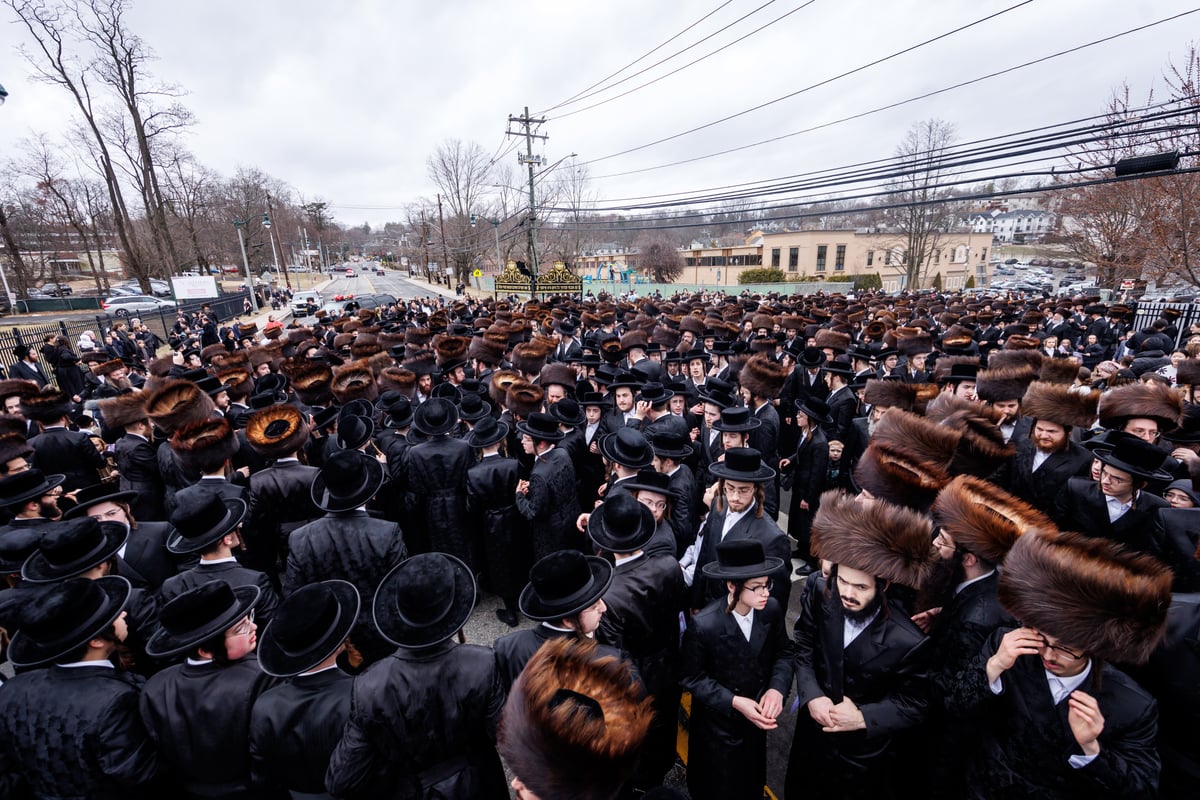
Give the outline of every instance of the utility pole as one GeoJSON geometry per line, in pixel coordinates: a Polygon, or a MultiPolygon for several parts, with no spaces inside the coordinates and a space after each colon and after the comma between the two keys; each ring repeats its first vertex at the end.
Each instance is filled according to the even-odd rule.
{"type": "MultiPolygon", "coordinates": [[[[276,230],[272,243],[272,252],[274,257],[277,275],[281,272],[282,241],[278,238],[278,233],[276,230]],[[278,245],[278,252],[275,250],[278,245]]],[[[287,271],[286,264],[282,264],[282,274],[287,288],[291,289],[290,277],[287,271]]],[[[274,218],[273,205],[271,195],[267,193],[268,219],[274,218]]],[[[269,238],[272,231],[268,230],[269,238]]]]}
{"type": "Polygon", "coordinates": [[[255,293],[255,287],[253,278],[248,260],[243,231],[246,221],[234,220],[233,223],[235,226],[237,233],[245,271],[252,313],[257,314],[259,310],[258,302],[255,293]]]}
{"type": "Polygon", "coordinates": [[[430,266],[428,245],[429,245],[428,233],[424,209],[421,213],[422,239],[422,243],[424,255],[424,264],[428,283],[432,284],[432,280],[430,266]]]}
{"type": "Polygon", "coordinates": [[[446,275],[447,279],[447,285],[449,285],[449,275],[446,271],[450,266],[447,249],[444,225],[443,208],[440,194],[437,195],[439,216],[439,226],[442,245],[443,255],[444,262],[442,266],[442,274],[446,275]]]}
{"type": "Polygon", "coordinates": [[[523,133],[505,132],[511,135],[523,135],[526,141],[526,152],[518,157],[519,163],[525,164],[528,169],[529,210],[527,236],[528,240],[529,266],[532,275],[531,288],[533,297],[536,298],[537,289],[536,284],[539,263],[536,251],[536,228],[535,167],[544,163],[542,156],[533,156],[532,149],[534,139],[548,140],[548,135],[540,135],[532,133],[532,126],[545,123],[545,118],[531,119],[529,109],[526,105],[523,116],[517,117],[511,115],[507,118],[510,124],[515,122],[523,127],[523,133]]]}

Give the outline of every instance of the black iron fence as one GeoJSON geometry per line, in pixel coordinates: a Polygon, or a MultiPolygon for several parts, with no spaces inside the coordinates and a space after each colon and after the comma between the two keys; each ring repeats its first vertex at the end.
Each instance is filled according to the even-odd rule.
{"type": "MultiPolygon", "coordinates": [[[[23,345],[38,352],[45,342],[47,336],[65,336],[70,343],[70,348],[78,353],[78,339],[82,333],[89,330],[93,332],[98,345],[101,345],[105,331],[111,326],[111,320],[105,315],[75,317],[44,323],[19,325],[0,330],[0,364],[4,369],[6,374],[11,374],[11,368],[18,360],[13,352],[16,347],[23,345]]],[[[56,383],[52,367],[44,362],[42,368],[51,383],[56,383]]]]}
{"type": "Polygon", "coordinates": [[[1172,309],[1180,314],[1179,318],[1175,324],[1178,330],[1175,343],[1177,347],[1185,342],[1191,325],[1200,322],[1200,305],[1193,303],[1181,303],[1157,301],[1153,302],[1138,301],[1132,329],[1136,332],[1145,329],[1162,316],[1163,310],[1172,309]]]}
{"type": "Polygon", "coordinates": [[[216,315],[219,324],[224,324],[244,313],[247,296],[245,292],[231,294],[224,294],[215,298],[180,303],[176,308],[161,308],[156,310],[143,312],[130,312],[128,319],[138,319],[150,330],[166,343],[180,313],[191,315],[201,311],[207,305],[212,313],[216,315]]]}

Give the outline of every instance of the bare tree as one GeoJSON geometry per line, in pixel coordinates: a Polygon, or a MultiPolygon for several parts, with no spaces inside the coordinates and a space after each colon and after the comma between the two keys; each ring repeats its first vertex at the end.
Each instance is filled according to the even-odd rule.
{"type": "Polygon", "coordinates": [[[581,255],[588,235],[581,226],[592,217],[590,209],[597,196],[591,185],[588,167],[573,157],[553,172],[542,203],[558,210],[549,215],[549,221],[544,229],[547,234],[547,252],[555,259],[563,262],[574,273],[576,259],[581,255]]]}
{"type": "Polygon", "coordinates": [[[684,262],[677,249],[677,244],[662,232],[648,232],[638,239],[635,265],[638,270],[651,276],[656,283],[671,283],[683,272],[684,262]]]}
{"type": "Polygon", "coordinates": [[[943,237],[953,223],[954,213],[948,190],[938,187],[950,174],[942,164],[946,151],[955,140],[954,125],[935,118],[914,124],[895,151],[896,171],[904,173],[888,183],[892,193],[890,202],[902,206],[890,213],[891,228],[898,234],[897,246],[903,248],[906,288],[919,289],[926,282],[934,253],[940,250],[943,237]]]}
{"type": "Polygon", "coordinates": [[[444,206],[444,244],[458,281],[469,284],[471,271],[489,244],[481,225],[471,225],[472,214],[478,219],[490,216],[493,209],[488,197],[494,181],[492,163],[483,148],[478,143],[451,139],[442,143],[427,161],[427,174],[439,188],[444,206]]]}

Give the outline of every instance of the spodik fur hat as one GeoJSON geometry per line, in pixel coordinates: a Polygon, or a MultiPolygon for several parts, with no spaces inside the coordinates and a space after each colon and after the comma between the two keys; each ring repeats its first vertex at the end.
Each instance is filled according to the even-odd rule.
{"type": "Polygon", "coordinates": [[[754,396],[772,399],[778,397],[787,378],[788,371],[786,367],[774,361],[764,354],[757,354],[746,361],[738,375],[738,380],[741,386],[746,389],[754,396]]]}
{"type": "Polygon", "coordinates": [[[980,399],[990,402],[1002,402],[1022,399],[1028,387],[1037,376],[1034,370],[1027,366],[988,369],[978,373],[976,384],[976,394],[980,399]]]}
{"type": "Polygon", "coordinates": [[[927,510],[935,500],[937,493],[951,480],[949,475],[940,465],[917,461],[910,457],[905,449],[880,442],[872,441],[856,466],[853,477],[858,486],[875,497],[895,504],[923,511],[927,510]]]}
{"type": "Polygon", "coordinates": [[[215,407],[210,397],[193,382],[184,380],[173,380],[165,383],[147,398],[145,404],[146,412],[155,425],[169,434],[187,425],[205,420],[212,416],[215,407]]]}
{"type": "Polygon", "coordinates": [[[882,501],[865,502],[855,497],[828,490],[822,495],[819,509],[812,522],[812,553],[820,558],[863,571],[880,578],[914,588],[921,586],[936,557],[932,545],[932,524],[926,515],[882,501]]]}
{"type": "Polygon", "coordinates": [[[1028,388],[1022,402],[1023,414],[1033,419],[1046,420],[1068,428],[1089,428],[1095,422],[1101,394],[1098,390],[1087,392],[1080,392],[1064,385],[1036,381],[1028,388]]]}
{"type": "Polygon", "coordinates": [[[1115,430],[1121,429],[1129,419],[1146,418],[1156,420],[1161,431],[1168,431],[1177,428],[1182,417],[1184,400],[1181,392],[1156,381],[1148,383],[1133,383],[1110,390],[1100,398],[1097,414],[1103,427],[1115,430]]]}
{"type": "Polygon", "coordinates": [[[951,536],[956,546],[974,554],[994,565],[1003,563],[1010,549],[1019,537],[1029,532],[1055,533],[1058,529],[1045,514],[986,480],[960,474],[941,490],[932,508],[934,522],[951,536]]]}

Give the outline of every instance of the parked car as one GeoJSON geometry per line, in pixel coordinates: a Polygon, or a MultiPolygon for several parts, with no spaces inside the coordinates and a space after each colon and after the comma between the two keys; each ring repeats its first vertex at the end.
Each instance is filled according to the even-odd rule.
{"type": "Polygon", "coordinates": [[[42,290],[46,295],[53,297],[63,297],[72,295],[73,293],[71,286],[65,283],[47,283],[43,285],[42,290]]]}
{"type": "Polygon", "coordinates": [[[40,289],[35,287],[29,287],[26,292],[26,298],[31,300],[36,299],[50,299],[52,296],[40,289]]]}
{"type": "Polygon", "coordinates": [[[320,292],[316,290],[303,290],[295,293],[291,301],[291,310],[293,315],[297,320],[308,316],[307,309],[307,300],[311,298],[314,306],[318,309],[322,307],[324,303],[324,299],[320,292]]]}
{"type": "Polygon", "coordinates": [[[1009,265],[1013,265],[1019,263],[1018,259],[1014,258],[1009,258],[1004,261],[1004,264],[1009,265]]]}
{"type": "Polygon", "coordinates": [[[149,312],[155,312],[161,310],[175,310],[177,306],[175,302],[145,295],[114,295],[101,302],[102,309],[117,317],[127,317],[149,312]]]}

